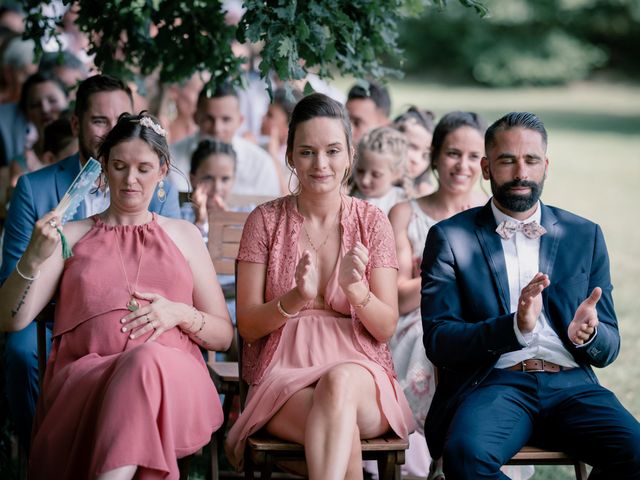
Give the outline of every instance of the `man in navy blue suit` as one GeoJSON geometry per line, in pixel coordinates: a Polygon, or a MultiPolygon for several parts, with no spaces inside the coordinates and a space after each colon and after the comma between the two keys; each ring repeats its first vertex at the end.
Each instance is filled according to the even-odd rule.
{"type": "Polygon", "coordinates": [[[590,479],[640,479],[640,424],[620,403],[613,393],[599,385],[591,366],[603,367],[613,362],[619,352],[620,340],[612,296],[608,255],[600,226],[566,211],[544,205],[539,200],[548,167],[546,130],[540,120],[531,113],[510,113],[493,124],[486,132],[482,169],[484,178],[490,180],[493,197],[485,206],[468,210],[433,226],[429,232],[422,261],[422,311],[425,351],[439,371],[439,381],[424,429],[433,458],[443,455],[446,480],[507,478],[499,470],[525,443],[561,450],[595,467],[590,479]]]}
{"type": "MultiPolygon", "coordinates": [[[[78,87],[75,110],[71,120],[72,128],[79,139],[79,152],[43,169],[21,176],[12,195],[10,207],[5,225],[0,282],[4,282],[14,269],[16,264],[28,245],[35,222],[46,213],[55,208],[83,165],[92,157],[96,157],[97,148],[102,139],[115,124],[122,113],[132,111],[133,105],[131,91],[120,79],[106,75],[95,75],[82,82],[78,87]]],[[[5,349],[5,384],[10,414],[16,426],[21,443],[28,448],[35,406],[39,392],[37,355],[36,326],[34,322],[22,331],[7,334],[5,349]]],[[[82,219],[102,211],[109,205],[109,192],[96,189],[81,203],[72,220],[82,219]]],[[[180,218],[177,190],[164,181],[165,199],[161,202],[155,194],[149,209],[163,215],[180,218]]]]}

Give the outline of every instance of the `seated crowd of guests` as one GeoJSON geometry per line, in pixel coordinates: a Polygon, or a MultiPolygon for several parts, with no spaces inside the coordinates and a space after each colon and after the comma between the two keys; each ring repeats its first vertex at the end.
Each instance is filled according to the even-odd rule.
{"type": "MultiPolygon", "coordinates": [[[[142,103],[133,84],[99,73],[68,52],[66,63],[45,61],[26,69],[18,94],[6,78],[0,108],[0,200],[6,209],[2,234],[0,331],[4,333],[4,393],[19,442],[30,455],[30,478],[177,479],[177,459],[198,451],[224,422],[220,401],[203,359],[203,352],[226,352],[236,329],[243,344],[241,377],[250,385],[246,403],[228,433],[224,450],[233,465],[242,469],[247,438],[259,430],[304,445],[306,463],[285,466],[314,479],[363,478],[361,440],[391,434],[411,440],[404,473],[434,479],[529,478],[532,468],[503,466],[526,443],[559,450],[594,466],[592,478],[640,479],[640,425],[611,392],[599,385],[591,367],[607,366],[618,355],[620,338],[613,306],[607,249],[598,225],[539,201],[548,167],[546,128],[533,113],[512,112],[490,124],[474,112],[452,111],[437,118],[431,111],[411,105],[393,120],[388,89],[373,82],[356,83],[345,96],[280,89],[264,106],[262,122],[247,120],[261,100],[227,83],[210,88],[201,75],[163,90],[176,112],[142,103]],[[210,218],[223,211],[249,211],[240,242],[236,275],[216,275],[207,247],[210,218]],[[72,212],[57,208],[75,177],[92,157],[100,162],[103,172],[72,212]],[[35,317],[45,310],[47,366],[40,391],[35,317]],[[230,202],[233,195],[273,199],[259,204],[230,202]],[[236,299],[226,299],[222,291],[235,283],[236,299]],[[481,176],[490,182],[491,196],[480,187],[481,176]]],[[[29,48],[3,32],[2,67],[29,48]]]]}

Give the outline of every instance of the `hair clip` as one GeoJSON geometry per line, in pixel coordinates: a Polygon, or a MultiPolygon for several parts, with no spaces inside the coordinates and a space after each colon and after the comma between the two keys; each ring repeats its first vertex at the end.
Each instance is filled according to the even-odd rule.
{"type": "Polygon", "coordinates": [[[167,137],[167,131],[158,124],[155,123],[150,117],[144,116],[139,121],[140,125],[145,127],[150,128],[157,134],[163,137],[167,137]]]}

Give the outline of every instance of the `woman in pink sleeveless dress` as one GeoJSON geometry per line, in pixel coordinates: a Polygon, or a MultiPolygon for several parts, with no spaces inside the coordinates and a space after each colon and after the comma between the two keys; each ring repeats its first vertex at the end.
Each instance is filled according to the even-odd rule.
{"type": "Polygon", "coordinates": [[[164,194],[161,182],[166,176],[170,161],[164,131],[152,117],[123,115],[104,141],[99,151],[112,198],[108,210],[94,217],[65,225],[64,234],[74,254],[64,261],[62,255],[59,214],[53,210],[36,223],[30,245],[0,292],[2,310],[3,329],[18,330],[25,327],[55,294],[56,306],[52,348],[34,425],[30,467],[31,479],[179,479],[177,458],[191,454],[206,444],[223,419],[217,393],[210,379],[199,346],[209,350],[227,349],[232,337],[232,329],[211,261],[196,227],[183,221],[159,217],[147,210],[157,185],[159,197],[164,194]]]}
{"type": "Polygon", "coordinates": [[[230,432],[227,441],[227,452],[235,465],[241,465],[246,437],[263,428],[277,437],[304,444],[309,478],[362,478],[360,439],[376,437],[391,430],[404,439],[414,427],[411,412],[396,379],[387,342],[395,330],[398,317],[396,284],[397,266],[393,236],[389,222],[379,209],[363,201],[345,196],[343,190],[351,170],[353,151],[349,120],[343,106],[321,94],[312,94],[299,101],[292,114],[287,149],[287,162],[299,179],[299,193],[258,206],[245,223],[238,260],[237,322],[244,343],[242,376],[251,385],[244,410],[230,432]]]}

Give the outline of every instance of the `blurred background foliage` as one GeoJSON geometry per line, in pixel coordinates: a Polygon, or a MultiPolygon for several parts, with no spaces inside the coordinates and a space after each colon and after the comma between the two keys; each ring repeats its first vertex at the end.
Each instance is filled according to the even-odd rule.
{"type": "Polygon", "coordinates": [[[386,78],[402,76],[403,54],[398,48],[398,28],[404,25],[403,20],[418,16],[425,10],[444,10],[452,3],[480,18],[487,12],[483,0],[355,0],[244,0],[245,13],[238,25],[228,22],[220,0],[17,0],[27,13],[25,37],[35,39],[37,48],[41,48],[39,39],[56,38],[63,18],[52,13],[54,4],[75,5],[78,11],[77,27],[88,35],[90,46],[88,54],[95,55],[94,62],[102,72],[127,77],[135,74],[145,76],[157,71],[163,82],[177,82],[189,78],[196,71],[210,71],[212,85],[231,79],[240,80],[242,60],[235,57],[231,49],[232,39],[259,44],[261,61],[258,67],[262,77],[270,84],[270,73],[274,72],[283,80],[299,80],[311,71],[324,78],[349,75],[359,78],[386,78]]]}
{"type": "Polygon", "coordinates": [[[421,16],[404,19],[400,29],[399,46],[405,50],[404,73],[452,82],[475,82],[496,87],[530,85],[555,85],[605,74],[609,79],[636,79],[640,68],[640,0],[483,0],[489,14],[484,17],[456,2],[449,2],[447,8],[423,8],[421,16]]]}

